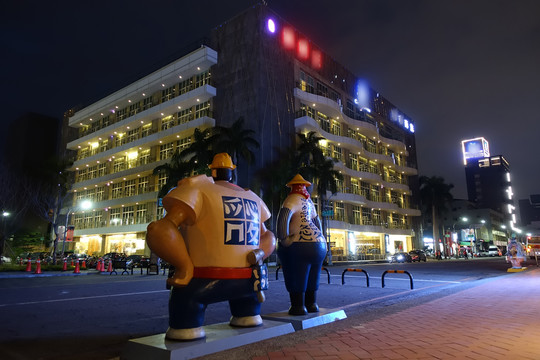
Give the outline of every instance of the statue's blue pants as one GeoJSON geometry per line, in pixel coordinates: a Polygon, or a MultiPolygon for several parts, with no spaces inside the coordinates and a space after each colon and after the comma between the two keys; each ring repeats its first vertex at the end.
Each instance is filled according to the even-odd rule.
{"type": "Polygon", "coordinates": [[[289,293],[294,293],[310,291],[318,291],[320,274],[323,261],[326,255],[326,244],[323,242],[293,242],[289,247],[279,246],[278,250],[278,254],[281,264],[285,281],[286,288],[289,293]]]}
{"type": "Polygon", "coordinates": [[[205,311],[208,304],[224,301],[229,301],[230,310],[232,315],[238,317],[259,315],[261,306],[253,289],[253,281],[250,279],[229,279],[225,280],[205,279],[193,278],[186,287],[176,288],[173,287],[170,293],[169,304],[169,327],[176,329],[186,329],[199,327],[203,325],[205,311]]]}

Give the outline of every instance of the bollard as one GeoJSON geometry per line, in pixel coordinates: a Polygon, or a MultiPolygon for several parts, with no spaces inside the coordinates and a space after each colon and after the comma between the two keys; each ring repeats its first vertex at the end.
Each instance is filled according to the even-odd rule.
{"type": "Polygon", "coordinates": [[[413,280],[412,276],[408,271],[404,270],[386,270],[382,275],[381,282],[382,280],[382,285],[383,289],[385,286],[384,279],[386,274],[389,273],[403,273],[408,275],[410,279],[410,288],[412,291],[413,287],[413,280]]]}
{"type": "Polygon", "coordinates": [[[369,276],[367,272],[365,270],[361,269],[352,268],[348,268],[344,270],[342,274],[342,285],[345,284],[345,273],[349,271],[358,272],[362,272],[365,274],[366,278],[366,284],[368,288],[369,286],[369,276]]]}

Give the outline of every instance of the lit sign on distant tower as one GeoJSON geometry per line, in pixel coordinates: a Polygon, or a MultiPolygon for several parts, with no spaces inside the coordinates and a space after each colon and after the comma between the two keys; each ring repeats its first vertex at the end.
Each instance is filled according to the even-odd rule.
{"type": "Polygon", "coordinates": [[[481,137],[462,141],[462,149],[464,164],[467,165],[467,159],[474,159],[488,157],[490,156],[489,147],[488,141],[481,137]]]}

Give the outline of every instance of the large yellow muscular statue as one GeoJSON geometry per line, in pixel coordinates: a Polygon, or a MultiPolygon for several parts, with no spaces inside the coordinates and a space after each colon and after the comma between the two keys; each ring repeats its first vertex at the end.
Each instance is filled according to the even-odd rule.
{"type": "Polygon", "coordinates": [[[212,177],[201,175],[181,180],[176,188],[164,197],[163,204],[167,212],[164,218],[149,225],[147,231],[147,243],[153,252],[175,267],[175,274],[167,281],[172,287],[169,303],[169,328],[166,334],[167,338],[178,340],[192,340],[206,336],[203,329],[204,312],[208,304],[228,300],[232,315],[230,324],[234,326],[256,326],[262,324],[259,301],[261,293],[256,292],[257,283],[265,280],[258,278],[264,270],[255,266],[275,250],[275,235],[265,227],[264,222],[269,219],[270,213],[263,201],[251,191],[243,189],[231,183],[232,172],[236,167],[227,153],[216,154],[211,165],[212,177]]]}

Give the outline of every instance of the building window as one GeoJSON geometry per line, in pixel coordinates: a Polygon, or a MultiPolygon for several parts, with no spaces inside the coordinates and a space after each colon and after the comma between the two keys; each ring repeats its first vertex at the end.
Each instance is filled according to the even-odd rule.
{"type": "Polygon", "coordinates": [[[193,120],[192,114],[192,110],[190,109],[184,109],[186,110],[182,110],[177,113],[178,123],[181,124],[186,123],[192,120],[193,120]]]}
{"type": "Polygon", "coordinates": [[[138,194],[143,194],[148,192],[149,190],[149,176],[146,176],[139,178],[138,189],[138,194]]]}
{"type": "Polygon", "coordinates": [[[101,177],[106,175],[107,173],[107,164],[105,163],[103,163],[98,165],[98,177],[101,177]]]}
{"type": "Polygon", "coordinates": [[[117,199],[122,197],[122,183],[114,183],[112,186],[112,190],[111,195],[112,199],[117,199]]]}
{"type": "Polygon", "coordinates": [[[204,85],[209,83],[210,75],[210,74],[207,70],[206,72],[196,75],[196,79],[195,86],[196,88],[204,85]]]}
{"type": "Polygon", "coordinates": [[[132,130],[128,130],[127,135],[127,142],[132,142],[138,139],[138,133],[139,129],[130,129],[132,130]]]}
{"type": "Polygon", "coordinates": [[[158,189],[160,189],[166,184],[168,179],[168,175],[166,174],[160,174],[158,178],[158,189]]]}
{"type": "Polygon", "coordinates": [[[377,225],[380,226],[382,225],[381,212],[380,210],[372,210],[372,219],[373,225],[377,225]]]}
{"type": "Polygon", "coordinates": [[[120,121],[126,118],[127,117],[127,113],[126,108],[124,108],[116,111],[117,122],[118,121],[120,121]]]}
{"type": "Polygon", "coordinates": [[[126,180],[124,183],[124,196],[133,196],[137,194],[135,192],[136,188],[136,180],[134,179],[130,180],[126,180]]]}
{"type": "Polygon", "coordinates": [[[146,110],[152,107],[153,106],[152,102],[152,98],[150,97],[143,99],[143,104],[142,109],[145,110],[146,110]]]}
{"type": "Polygon", "coordinates": [[[134,223],[134,206],[127,206],[123,208],[122,215],[122,224],[125,225],[133,225],[134,223]]]}
{"type": "Polygon", "coordinates": [[[173,116],[171,115],[169,115],[161,120],[161,131],[166,130],[174,126],[175,124],[175,120],[173,116]]]}
{"type": "Polygon", "coordinates": [[[140,112],[140,103],[138,102],[135,104],[131,104],[129,107],[129,116],[132,116],[140,112]]]}
{"type": "Polygon", "coordinates": [[[141,137],[145,137],[151,135],[152,133],[152,124],[147,124],[143,126],[141,130],[141,137]]]}
{"type": "Polygon", "coordinates": [[[106,200],[104,195],[105,193],[105,187],[103,186],[101,186],[96,188],[96,200],[97,202],[101,201],[106,200]]]}
{"type": "Polygon", "coordinates": [[[334,210],[335,212],[334,219],[338,221],[345,221],[345,211],[344,204],[342,203],[337,202],[335,203],[334,204],[334,210]]]}
{"type": "Polygon", "coordinates": [[[147,204],[142,204],[137,206],[136,221],[137,224],[143,224],[149,222],[148,218],[147,220],[147,215],[148,211],[147,204]]]}
{"type": "Polygon", "coordinates": [[[119,158],[114,160],[113,168],[113,171],[114,173],[119,172],[125,170],[125,158],[123,157],[119,158]]]}
{"type": "Polygon", "coordinates": [[[109,221],[111,226],[118,226],[122,224],[121,217],[121,208],[113,208],[115,209],[110,209],[110,219],[109,221]]]}
{"type": "Polygon", "coordinates": [[[360,206],[354,205],[352,206],[353,220],[353,224],[359,225],[362,224],[362,209],[360,206]]]}
{"type": "Polygon", "coordinates": [[[172,86],[168,88],[161,91],[161,101],[162,103],[167,101],[175,97],[175,86],[172,86]]]}
{"type": "Polygon", "coordinates": [[[141,165],[148,164],[150,161],[150,149],[144,149],[146,150],[141,150],[139,153],[138,163],[141,165]]]}
{"type": "Polygon", "coordinates": [[[204,102],[201,104],[197,104],[195,108],[195,119],[200,118],[204,116],[210,116],[210,102],[206,101],[208,102],[204,102]]]}
{"type": "Polygon", "coordinates": [[[174,142],[169,142],[171,143],[164,144],[160,146],[160,160],[166,159],[172,157],[172,156],[174,152],[174,142]]]}

